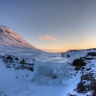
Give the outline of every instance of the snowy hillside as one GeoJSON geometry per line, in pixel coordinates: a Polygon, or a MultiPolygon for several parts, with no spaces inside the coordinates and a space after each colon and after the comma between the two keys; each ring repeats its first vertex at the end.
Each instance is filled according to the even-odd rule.
{"type": "Polygon", "coordinates": [[[28,43],[20,36],[11,29],[5,26],[0,25],[0,54],[10,54],[17,55],[15,54],[19,55],[17,54],[21,55],[25,55],[27,53],[29,53],[31,56],[33,52],[33,55],[37,54],[36,55],[42,52],[42,51],[36,48],[28,43]]]}
{"type": "Polygon", "coordinates": [[[5,46],[10,47],[8,46],[12,47],[10,46],[14,47],[12,46],[16,47],[27,48],[31,48],[36,49],[36,48],[29,44],[21,37],[17,34],[11,29],[7,27],[0,25],[0,46],[2,46],[7,47],[5,46]]]}
{"type": "Polygon", "coordinates": [[[70,63],[71,66],[73,66],[73,71],[71,71],[72,73],[71,72],[72,79],[74,76],[77,77],[79,76],[79,78],[75,81],[78,82],[75,87],[74,89],[73,87],[73,91],[70,91],[68,96],[96,96],[96,48],[93,49],[81,50],[73,50],[63,53],[62,52],[62,57],[64,57],[69,58],[68,63],[70,63]]]}
{"type": "Polygon", "coordinates": [[[71,51],[64,53],[52,54],[47,53],[39,54],[40,58],[37,56],[37,58],[39,58],[37,61],[33,60],[29,60],[33,58],[22,58],[22,59],[18,56],[19,57],[7,55],[3,56],[0,57],[1,58],[0,63],[0,96],[96,96],[96,95],[93,94],[96,94],[95,88],[96,86],[95,84],[96,80],[95,76],[96,70],[96,49],[92,49],[88,50],[85,50],[71,51]]]}

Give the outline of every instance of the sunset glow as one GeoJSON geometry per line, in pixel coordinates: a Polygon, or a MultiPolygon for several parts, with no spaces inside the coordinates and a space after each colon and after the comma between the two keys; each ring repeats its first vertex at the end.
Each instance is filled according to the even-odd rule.
{"type": "Polygon", "coordinates": [[[0,12],[2,13],[0,16],[1,19],[0,20],[1,24],[9,27],[16,31],[16,32],[20,35],[28,42],[39,49],[49,51],[55,51],[57,52],[62,51],[66,51],[72,49],[82,49],[95,48],[96,46],[96,2],[95,0],[94,1],[86,0],[51,0],[53,1],[49,0],[28,0],[30,1],[24,0],[23,4],[22,1],[23,0],[8,0],[8,2],[6,2],[2,0],[2,3],[0,3],[0,12]]]}

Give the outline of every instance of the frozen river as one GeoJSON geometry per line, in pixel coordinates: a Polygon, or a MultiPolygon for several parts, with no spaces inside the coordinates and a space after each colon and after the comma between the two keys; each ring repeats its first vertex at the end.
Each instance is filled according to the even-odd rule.
{"type": "Polygon", "coordinates": [[[60,63],[64,63],[68,61],[68,59],[63,57],[51,57],[49,58],[48,58],[44,60],[40,61],[43,62],[47,62],[60,63]]]}

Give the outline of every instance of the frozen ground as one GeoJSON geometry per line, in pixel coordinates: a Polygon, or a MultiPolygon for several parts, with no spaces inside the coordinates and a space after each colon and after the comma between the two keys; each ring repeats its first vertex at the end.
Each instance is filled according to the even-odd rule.
{"type": "MultiPolygon", "coordinates": [[[[0,71],[0,96],[6,96],[4,95],[11,96],[67,96],[66,94],[73,89],[73,86],[75,89],[75,85],[80,81],[75,81],[80,77],[77,77],[71,80],[72,79],[64,81],[64,84],[63,85],[47,84],[49,85],[43,84],[44,85],[40,84],[37,84],[32,81],[33,74],[31,72],[22,70],[23,71],[15,71],[12,69],[6,69],[5,66],[1,60],[0,62],[1,66],[0,71]],[[28,77],[27,75],[28,73],[28,77]]],[[[54,62],[53,58],[52,59],[54,62]]],[[[58,57],[57,60],[58,62],[58,57]]],[[[56,59],[55,57],[54,59],[56,59]]]]}
{"type": "MultiPolygon", "coordinates": [[[[85,51],[72,52],[74,51],[70,52],[64,53],[64,57],[62,57],[60,53],[52,54],[54,53],[44,53],[36,55],[34,55],[34,57],[36,60],[36,62],[34,64],[34,71],[32,72],[28,70],[17,70],[17,71],[11,68],[6,68],[4,63],[3,63],[1,59],[0,60],[0,96],[67,96],[67,92],[68,94],[69,92],[77,94],[76,96],[87,96],[83,94],[79,94],[75,92],[77,91],[73,91],[76,87],[77,85],[80,81],[80,77],[82,74],[78,71],[77,75],[75,77],[73,74],[71,78],[68,74],[72,74],[76,73],[73,66],[73,71],[70,65],[74,59],[78,58],[82,56],[85,56],[89,51],[87,50],[83,50],[85,51]],[[55,79],[50,75],[52,73],[52,75],[56,74],[59,78],[55,79]],[[69,53],[70,57],[68,58],[67,56],[69,53]],[[35,81],[38,81],[36,82],[34,82],[33,78],[35,78],[35,81]],[[48,77],[48,78],[46,77],[49,76],[49,75],[53,78],[48,77]],[[38,68],[40,67],[40,69],[38,72],[38,68]],[[43,69],[44,68],[46,69],[43,69]],[[47,73],[47,76],[46,75],[47,73]]],[[[95,58],[94,60],[89,61],[93,64],[95,64],[96,62],[95,58]]],[[[96,66],[91,69],[95,71],[96,67],[95,69],[96,66]]],[[[33,57],[28,57],[29,59],[27,60],[29,60],[33,57]]],[[[86,68],[88,67],[89,68],[91,66],[87,65],[86,68]]],[[[91,53],[93,51],[91,50],[90,50],[91,53]]],[[[20,56],[18,55],[17,55],[18,57],[20,56]]],[[[25,55],[28,56],[30,55],[25,55]]],[[[85,73],[87,72],[86,70],[85,73]]]]}

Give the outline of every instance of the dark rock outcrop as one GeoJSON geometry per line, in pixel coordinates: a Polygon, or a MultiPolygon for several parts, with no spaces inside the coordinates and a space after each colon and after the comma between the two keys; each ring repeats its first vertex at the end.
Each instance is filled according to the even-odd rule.
{"type": "Polygon", "coordinates": [[[82,69],[83,66],[86,66],[86,62],[81,58],[77,59],[75,59],[72,64],[72,66],[75,66],[75,70],[77,70],[77,71],[81,69],[82,69]]]}
{"type": "Polygon", "coordinates": [[[93,94],[92,96],[96,96],[96,80],[94,76],[96,75],[93,73],[89,73],[81,76],[81,81],[78,83],[77,88],[77,92],[80,93],[87,93],[91,91],[92,93],[93,91],[92,95],[93,94]]]}
{"type": "Polygon", "coordinates": [[[96,52],[90,52],[86,54],[88,55],[86,56],[96,56],[96,52]]]}
{"type": "Polygon", "coordinates": [[[21,61],[18,57],[11,55],[4,55],[6,56],[1,56],[1,60],[2,59],[6,66],[6,68],[14,68],[16,70],[21,70],[19,69],[26,70],[24,69],[32,71],[34,70],[34,64],[33,63],[31,64],[27,63],[25,59],[23,57],[21,61]]]}

